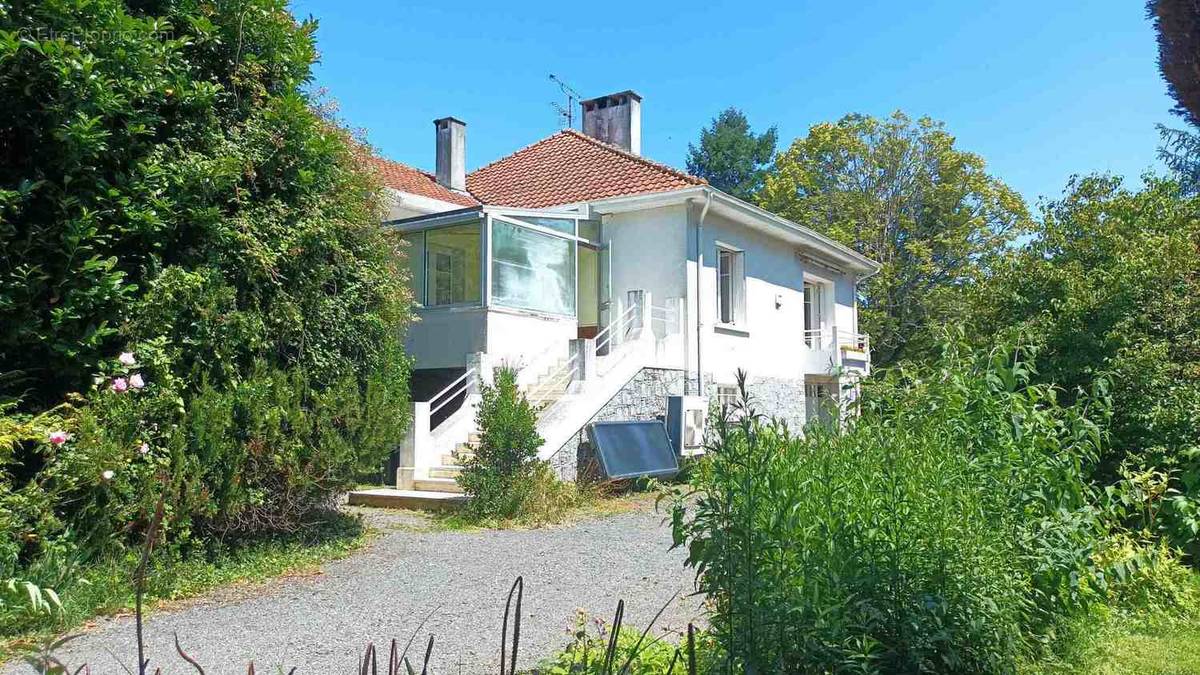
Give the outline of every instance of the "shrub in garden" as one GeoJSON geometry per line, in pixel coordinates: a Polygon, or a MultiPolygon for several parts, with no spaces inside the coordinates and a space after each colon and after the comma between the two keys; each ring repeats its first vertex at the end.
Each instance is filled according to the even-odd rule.
{"type": "Polygon", "coordinates": [[[743,414],[718,420],[708,456],[691,474],[695,495],[676,492],[672,518],[676,544],[683,546],[713,609],[712,632],[721,645],[748,672],[880,671],[1006,672],[1047,638],[1054,625],[1097,591],[1089,556],[1101,529],[1082,471],[1095,458],[1102,435],[1091,417],[1104,414],[1102,400],[1083,397],[1072,407],[1059,406],[1054,388],[1032,384],[1025,356],[1008,347],[977,355],[948,344],[938,365],[896,369],[865,385],[861,415],[841,430],[810,428],[803,438],[753,413],[750,401],[743,414]]]}
{"type": "Polygon", "coordinates": [[[458,481],[469,498],[466,513],[476,519],[518,519],[535,524],[554,521],[579,501],[579,494],[574,485],[559,481],[547,463],[538,459],[538,450],[545,441],[537,432],[538,411],[518,388],[516,370],[506,366],[496,369],[493,385],[482,385],[476,420],[480,441],[472,456],[465,461],[458,481]]]}
{"type": "Polygon", "coordinates": [[[0,377],[3,424],[36,431],[0,439],[0,503],[12,509],[0,518],[0,552],[29,568],[60,548],[81,545],[92,555],[128,546],[161,489],[171,492],[163,528],[171,547],[201,546],[193,535],[239,535],[294,529],[364,468],[377,466],[403,433],[408,368],[400,348],[409,302],[396,241],[379,226],[379,183],[362,168],[365,148],[337,123],[332,110],[306,91],[315,55],[314,22],[296,22],[283,0],[224,3],[65,0],[0,6],[0,364],[13,372],[0,377]],[[53,427],[39,417],[56,410],[53,427]]]}

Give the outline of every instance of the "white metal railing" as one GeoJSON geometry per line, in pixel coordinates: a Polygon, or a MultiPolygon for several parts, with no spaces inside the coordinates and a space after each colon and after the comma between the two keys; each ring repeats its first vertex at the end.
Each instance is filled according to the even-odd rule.
{"type": "Polygon", "coordinates": [[[634,312],[640,309],[639,305],[630,305],[618,319],[612,322],[597,334],[594,339],[596,352],[598,353],[610,344],[613,336],[628,327],[632,323],[634,312]]]}
{"type": "Polygon", "coordinates": [[[869,335],[862,333],[856,333],[848,331],[838,331],[837,341],[840,347],[847,347],[864,352],[869,352],[870,346],[869,335]]]}
{"type": "Polygon", "coordinates": [[[806,345],[812,349],[822,349],[825,341],[825,329],[810,329],[802,331],[803,338],[806,345]]]}
{"type": "Polygon", "coordinates": [[[673,334],[679,332],[680,328],[680,316],[679,307],[675,305],[660,306],[652,305],[650,309],[650,319],[651,323],[657,323],[663,325],[665,334],[673,334]]]}
{"type": "Polygon", "coordinates": [[[436,394],[429,400],[431,416],[460,395],[466,393],[470,388],[472,383],[469,379],[475,372],[475,368],[469,368],[465,372],[436,394]],[[443,399],[438,403],[439,399],[443,399]]]}
{"type": "Polygon", "coordinates": [[[540,378],[529,386],[526,394],[531,398],[542,398],[546,394],[566,389],[579,371],[579,354],[577,353],[568,358],[561,366],[540,378]]]}

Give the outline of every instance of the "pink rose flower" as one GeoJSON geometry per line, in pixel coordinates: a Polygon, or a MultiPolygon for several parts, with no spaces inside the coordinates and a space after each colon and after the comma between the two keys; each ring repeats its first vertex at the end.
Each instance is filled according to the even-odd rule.
{"type": "Polygon", "coordinates": [[[128,384],[135,389],[142,389],[145,385],[144,381],[141,375],[135,372],[128,380],[128,384]]]}
{"type": "Polygon", "coordinates": [[[48,437],[49,442],[55,445],[61,445],[68,441],[71,436],[66,432],[61,430],[57,430],[50,433],[48,437]]]}
{"type": "Polygon", "coordinates": [[[129,384],[126,378],[118,377],[113,379],[111,386],[110,385],[111,390],[117,393],[122,393],[128,390],[129,384]]]}
{"type": "Polygon", "coordinates": [[[119,362],[126,366],[132,366],[136,365],[136,361],[134,356],[132,352],[122,352],[118,358],[119,362]]]}

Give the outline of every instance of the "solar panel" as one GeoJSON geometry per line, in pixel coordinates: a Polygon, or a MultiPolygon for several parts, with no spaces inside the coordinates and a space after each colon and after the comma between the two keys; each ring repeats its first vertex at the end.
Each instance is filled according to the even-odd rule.
{"type": "Polygon", "coordinates": [[[648,421],[602,422],[593,423],[588,429],[589,439],[599,458],[602,470],[607,477],[615,479],[639,477],[665,477],[675,475],[679,469],[678,460],[663,421],[648,421]]]}

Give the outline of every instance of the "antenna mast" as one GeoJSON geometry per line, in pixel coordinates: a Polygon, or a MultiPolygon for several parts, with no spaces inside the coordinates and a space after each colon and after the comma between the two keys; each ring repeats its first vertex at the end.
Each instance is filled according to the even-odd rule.
{"type": "Polygon", "coordinates": [[[556,101],[549,104],[556,110],[560,124],[565,121],[567,128],[573,128],[574,108],[576,101],[581,100],[582,96],[568,84],[564,82],[554,74],[550,74],[549,79],[553,82],[558,85],[562,93],[567,99],[567,103],[565,107],[556,101]]]}

